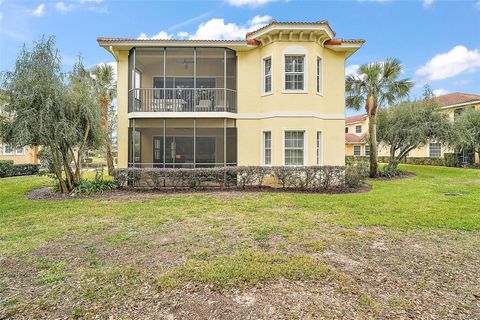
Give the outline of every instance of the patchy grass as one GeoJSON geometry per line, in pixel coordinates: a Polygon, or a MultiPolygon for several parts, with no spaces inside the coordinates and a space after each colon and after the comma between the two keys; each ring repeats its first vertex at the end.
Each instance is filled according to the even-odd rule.
{"type": "Polygon", "coordinates": [[[53,201],[34,201],[24,198],[24,192],[47,185],[51,181],[41,177],[19,177],[0,179],[0,318],[107,318],[112,315],[128,318],[304,318],[416,318],[474,318],[480,311],[478,277],[480,266],[480,171],[440,167],[402,166],[403,170],[414,172],[415,177],[390,181],[370,181],[372,192],[358,194],[330,195],[279,193],[236,193],[139,195],[131,198],[115,196],[100,198],[53,201]],[[445,193],[461,193],[463,196],[446,196],[445,193]]]}

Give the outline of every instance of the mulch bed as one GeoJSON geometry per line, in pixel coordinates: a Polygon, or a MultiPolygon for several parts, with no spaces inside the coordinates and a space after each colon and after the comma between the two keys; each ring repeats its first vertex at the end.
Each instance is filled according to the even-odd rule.
{"type": "Polygon", "coordinates": [[[262,192],[281,193],[293,193],[316,194],[341,194],[364,193],[371,191],[371,186],[367,184],[363,184],[356,188],[337,188],[318,190],[300,190],[288,188],[284,189],[269,187],[262,187],[232,188],[210,188],[206,189],[198,188],[199,189],[183,188],[176,189],[170,188],[155,189],[149,188],[130,188],[113,190],[102,193],[88,194],[68,194],[54,193],[52,187],[45,187],[29,191],[24,195],[31,200],[56,200],[79,199],[102,198],[122,197],[126,196],[131,197],[152,196],[166,194],[182,194],[186,195],[204,193],[202,194],[221,193],[225,193],[236,194],[262,192]]]}

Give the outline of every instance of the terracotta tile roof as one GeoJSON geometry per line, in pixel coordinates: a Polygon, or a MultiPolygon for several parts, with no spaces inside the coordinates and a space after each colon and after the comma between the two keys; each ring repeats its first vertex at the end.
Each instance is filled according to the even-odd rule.
{"type": "MultiPolygon", "coordinates": [[[[329,25],[327,20],[318,21],[314,22],[279,22],[274,19],[271,22],[265,25],[258,29],[251,31],[246,34],[247,37],[258,32],[263,30],[273,25],[325,25],[329,27],[331,29],[329,25]]],[[[334,30],[331,31],[335,34],[334,30]]]]}
{"type": "Polygon", "coordinates": [[[346,124],[349,124],[358,122],[365,121],[367,117],[366,114],[361,114],[363,115],[357,115],[349,117],[348,116],[345,120],[346,124]]]}
{"type": "Polygon", "coordinates": [[[248,42],[245,40],[221,40],[207,39],[203,40],[199,39],[194,40],[188,39],[149,39],[127,38],[116,38],[100,37],[96,39],[99,42],[117,42],[119,41],[124,42],[145,41],[145,42],[152,41],[159,41],[180,42],[189,42],[196,43],[201,42],[222,43],[228,42],[229,43],[234,43],[245,44],[248,42]]]}
{"type": "Polygon", "coordinates": [[[345,142],[348,143],[364,143],[364,138],[355,134],[351,133],[345,133],[345,142]]]}
{"type": "Polygon", "coordinates": [[[435,97],[435,100],[441,105],[445,107],[448,106],[460,104],[463,104],[476,101],[480,102],[480,95],[472,94],[459,93],[457,92],[458,93],[453,93],[435,97]]]}

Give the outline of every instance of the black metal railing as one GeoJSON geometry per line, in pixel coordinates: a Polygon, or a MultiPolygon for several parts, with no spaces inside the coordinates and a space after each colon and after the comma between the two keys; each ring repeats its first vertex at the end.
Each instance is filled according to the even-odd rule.
{"type": "Polygon", "coordinates": [[[236,99],[236,91],[231,89],[219,88],[138,88],[129,90],[129,112],[230,112],[234,113],[237,112],[236,99]]]}

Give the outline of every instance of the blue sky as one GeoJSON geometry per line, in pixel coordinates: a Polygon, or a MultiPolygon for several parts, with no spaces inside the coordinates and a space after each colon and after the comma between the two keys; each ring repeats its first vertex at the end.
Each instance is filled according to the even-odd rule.
{"type": "Polygon", "coordinates": [[[419,95],[423,84],[428,83],[437,93],[460,92],[480,94],[480,0],[462,1],[421,0],[415,1],[361,0],[355,1],[245,0],[195,1],[126,1],[100,0],[26,1],[0,0],[0,70],[12,69],[18,52],[23,43],[29,45],[43,35],[56,35],[57,45],[61,53],[65,70],[70,69],[79,53],[84,58],[86,65],[92,66],[96,64],[113,62],[111,55],[97,45],[96,38],[100,36],[118,37],[229,38],[243,38],[246,31],[259,26],[273,18],[279,21],[316,21],[327,19],[339,38],[359,38],[367,40],[365,45],[346,62],[347,71],[352,73],[360,64],[392,57],[400,58],[405,68],[404,76],[412,79],[418,84],[412,91],[413,96],[419,95]]]}

